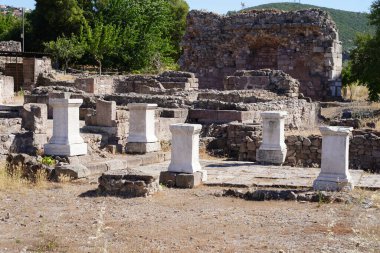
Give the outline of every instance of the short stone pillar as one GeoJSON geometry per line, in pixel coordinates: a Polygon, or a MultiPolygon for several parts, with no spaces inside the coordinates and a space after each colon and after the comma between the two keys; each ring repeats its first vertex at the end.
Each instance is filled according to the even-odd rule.
{"type": "Polygon", "coordinates": [[[80,135],[79,114],[79,108],[83,101],[82,99],[70,99],[68,94],[65,94],[65,98],[49,99],[49,103],[53,108],[53,135],[50,140],[49,143],[44,145],[44,153],[47,155],[72,156],[83,155],[87,155],[87,145],[83,139],[80,135]]]}
{"type": "Polygon", "coordinates": [[[268,164],[283,164],[285,160],[287,152],[287,147],[285,143],[284,129],[285,121],[286,111],[268,111],[266,112],[262,112],[261,115],[263,123],[263,140],[261,145],[258,151],[257,150],[256,160],[261,163],[268,164]]]}
{"type": "MultiPolygon", "coordinates": [[[[47,109],[47,105],[45,104],[32,103],[28,103],[23,105],[23,107],[20,111],[20,115],[22,119],[21,127],[31,133],[30,137],[32,138],[32,148],[30,149],[30,153],[35,154],[41,151],[46,143],[48,138],[47,137],[47,119],[48,121],[47,114],[48,116],[47,109]]],[[[26,135],[23,139],[25,140],[26,135]]]]}
{"type": "Polygon", "coordinates": [[[323,191],[331,191],[352,190],[354,187],[353,182],[348,169],[349,165],[349,139],[352,129],[351,127],[343,127],[335,126],[329,127],[324,126],[320,128],[322,136],[322,146],[321,167],[321,171],[313,185],[314,190],[323,191]]]}
{"type": "Polygon", "coordinates": [[[160,173],[160,183],[169,187],[192,188],[207,180],[207,172],[202,170],[199,160],[199,134],[203,126],[196,124],[173,124],[169,126],[172,134],[171,161],[167,171],[160,173]]]}
{"type": "Polygon", "coordinates": [[[156,136],[155,131],[155,109],[157,108],[157,104],[132,103],[127,105],[130,113],[129,122],[129,134],[127,139],[126,150],[127,153],[138,154],[143,154],[160,150],[160,144],[156,136]]]}

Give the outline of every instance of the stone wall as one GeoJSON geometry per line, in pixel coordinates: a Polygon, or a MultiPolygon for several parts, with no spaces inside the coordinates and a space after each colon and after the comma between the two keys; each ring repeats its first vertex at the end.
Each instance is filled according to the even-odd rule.
{"type": "Polygon", "coordinates": [[[0,41],[0,51],[18,52],[21,52],[21,42],[15,41],[0,41]]]}
{"type": "Polygon", "coordinates": [[[299,97],[299,89],[300,85],[299,81],[293,78],[289,75],[282,71],[266,69],[261,70],[249,70],[251,71],[243,70],[237,71],[231,76],[227,76],[224,80],[224,90],[244,90],[261,89],[273,91],[277,94],[281,95],[285,95],[289,97],[299,97]]]}
{"type": "Polygon", "coordinates": [[[26,90],[32,90],[36,85],[38,78],[40,74],[48,74],[52,71],[51,60],[50,58],[45,57],[43,58],[24,58],[23,61],[23,89],[26,90]]]}
{"type": "Polygon", "coordinates": [[[97,76],[95,77],[79,78],[75,80],[75,81],[72,87],[76,88],[83,91],[87,93],[98,94],[109,94],[114,92],[115,91],[115,87],[114,77],[108,76],[97,76]]]}
{"type": "Polygon", "coordinates": [[[288,12],[270,10],[245,12],[230,16],[222,16],[217,14],[198,11],[191,11],[188,15],[186,33],[182,42],[184,52],[180,60],[180,66],[182,70],[195,73],[199,80],[199,85],[202,89],[206,88],[223,89],[223,80],[226,76],[230,76],[237,70],[254,70],[267,68],[281,70],[289,74],[300,81],[300,90],[305,96],[320,100],[333,96],[340,96],[342,60],[342,47],[335,24],[326,12],[316,9],[288,12]]]}
{"type": "Polygon", "coordinates": [[[219,113],[227,114],[227,112],[221,112],[224,111],[241,111],[241,120],[237,119],[236,117],[232,118],[225,116],[220,117],[221,119],[225,119],[225,121],[213,121],[220,123],[227,123],[236,120],[240,122],[260,122],[261,118],[260,114],[264,111],[286,111],[289,113],[286,117],[285,124],[287,129],[297,129],[312,128],[318,124],[318,117],[320,114],[320,108],[319,103],[310,103],[304,99],[288,98],[274,96],[272,101],[272,96],[266,97],[264,96],[248,95],[240,91],[234,91],[232,92],[215,92],[208,94],[199,95],[199,100],[194,102],[194,107],[198,111],[192,110],[188,118],[194,122],[207,123],[213,123],[209,120],[217,118],[219,113]],[[242,96],[241,102],[235,102],[239,100],[242,96]],[[253,102],[257,99],[259,102],[253,102]]]}
{"type": "Polygon", "coordinates": [[[187,91],[198,90],[198,80],[193,73],[184,72],[176,71],[167,71],[157,75],[134,75],[122,76],[115,80],[117,83],[115,93],[126,93],[131,92],[147,94],[153,94],[160,91],[173,90],[180,90],[187,91]]]}
{"type": "MultiPolygon", "coordinates": [[[[0,41],[0,51],[20,52],[22,51],[21,48],[21,42],[15,41],[0,41]]],[[[0,69],[1,71],[5,71],[6,62],[7,63],[13,63],[22,62],[22,58],[16,57],[0,57],[0,69]]]]}
{"type": "MultiPolygon", "coordinates": [[[[207,148],[213,153],[223,154],[234,159],[245,161],[256,161],[256,152],[260,147],[262,136],[261,137],[262,130],[260,125],[244,124],[233,123],[225,125],[217,131],[211,131],[206,135],[202,136],[215,138],[209,143],[207,148]]],[[[349,165],[351,169],[360,169],[371,172],[380,173],[380,132],[368,129],[366,130],[354,130],[350,141],[349,154],[349,165]]],[[[286,159],[284,165],[303,167],[320,167],[321,161],[322,137],[318,135],[302,136],[294,135],[286,136],[285,142],[288,150],[286,159]]]]}
{"type": "Polygon", "coordinates": [[[128,94],[111,94],[103,96],[104,100],[111,101],[116,101],[117,105],[122,106],[126,106],[130,103],[149,103],[158,104],[158,107],[169,108],[185,108],[191,106],[192,102],[181,96],[169,95],[150,95],[142,94],[130,93],[128,94]]]}
{"type": "Polygon", "coordinates": [[[14,81],[13,77],[7,76],[0,76],[0,103],[7,103],[12,101],[14,97],[14,81]]]}
{"type": "Polygon", "coordinates": [[[38,86],[64,86],[78,89],[90,94],[102,95],[116,93],[128,93],[153,94],[176,91],[192,91],[198,89],[198,80],[193,73],[174,71],[167,71],[159,75],[137,75],[115,76],[79,76],[74,80],[64,81],[55,79],[53,75],[40,75],[38,82],[38,86]]]}
{"type": "Polygon", "coordinates": [[[14,83],[14,91],[18,91],[22,88],[24,83],[23,70],[23,64],[21,63],[10,63],[6,62],[4,66],[4,75],[13,77],[14,83]]]}

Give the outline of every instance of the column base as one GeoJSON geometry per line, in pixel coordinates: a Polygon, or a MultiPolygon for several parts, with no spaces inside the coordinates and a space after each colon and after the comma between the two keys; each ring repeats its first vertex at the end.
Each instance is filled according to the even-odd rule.
{"type": "Polygon", "coordinates": [[[351,191],[354,189],[354,185],[351,179],[352,178],[342,180],[336,179],[328,179],[328,175],[321,175],[314,181],[313,185],[313,189],[316,191],[351,191]]]}
{"type": "Polygon", "coordinates": [[[288,149],[276,150],[271,150],[259,149],[256,154],[256,161],[260,163],[267,164],[271,164],[280,165],[284,163],[286,158],[287,150],[288,149]]]}
{"type": "Polygon", "coordinates": [[[44,154],[47,155],[67,156],[73,156],[86,155],[87,153],[87,144],[85,143],[82,143],[78,144],[71,144],[67,145],[53,144],[45,144],[44,147],[44,154]]]}
{"type": "Polygon", "coordinates": [[[168,187],[185,188],[194,188],[198,186],[207,181],[207,171],[203,170],[189,174],[187,173],[182,173],[166,171],[162,171],[160,174],[160,178],[159,180],[160,184],[161,184],[168,187]]]}
{"type": "Polygon", "coordinates": [[[130,142],[126,144],[126,153],[133,154],[143,154],[152,152],[156,152],[161,150],[161,147],[160,142],[144,143],[143,143],[130,142]]]}
{"type": "Polygon", "coordinates": [[[316,191],[352,191],[354,188],[354,186],[352,182],[337,182],[325,181],[315,180],[313,184],[313,189],[316,191]]]}

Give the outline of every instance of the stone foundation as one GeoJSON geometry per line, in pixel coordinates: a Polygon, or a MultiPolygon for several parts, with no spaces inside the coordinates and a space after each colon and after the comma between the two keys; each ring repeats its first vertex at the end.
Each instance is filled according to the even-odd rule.
{"type": "Polygon", "coordinates": [[[104,194],[116,195],[124,197],[145,197],[153,194],[161,190],[158,178],[144,173],[140,171],[127,169],[129,170],[121,170],[109,171],[103,174],[99,179],[99,191],[104,194]]]}
{"type": "Polygon", "coordinates": [[[203,170],[202,171],[198,171],[190,174],[186,173],[173,172],[169,171],[162,171],[160,174],[159,183],[167,187],[186,188],[187,188],[191,189],[200,185],[204,182],[207,181],[207,171],[203,170]]]}

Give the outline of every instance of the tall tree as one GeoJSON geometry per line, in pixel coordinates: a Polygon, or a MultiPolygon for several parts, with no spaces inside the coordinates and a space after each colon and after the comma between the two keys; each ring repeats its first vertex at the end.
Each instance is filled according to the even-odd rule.
{"type": "Polygon", "coordinates": [[[182,50],[180,44],[185,33],[186,23],[186,18],[189,11],[189,6],[186,1],[182,0],[169,0],[170,6],[170,13],[171,19],[169,31],[170,40],[174,50],[172,56],[176,62],[178,60],[182,52],[182,50]]]}
{"type": "Polygon", "coordinates": [[[99,69],[99,74],[102,75],[102,63],[105,57],[111,57],[117,54],[119,48],[121,44],[120,35],[121,30],[118,26],[110,24],[107,25],[101,22],[96,22],[93,28],[87,25],[85,31],[83,38],[86,44],[86,50],[89,55],[98,63],[99,69]]]}
{"type": "Polygon", "coordinates": [[[21,30],[21,19],[10,14],[6,14],[8,15],[0,15],[0,40],[20,40],[21,30]]]}
{"type": "Polygon", "coordinates": [[[45,51],[51,54],[55,60],[60,61],[63,65],[65,71],[66,71],[70,62],[75,59],[80,59],[83,55],[85,51],[85,44],[81,41],[73,34],[70,38],[62,37],[58,37],[56,41],[52,41],[44,43],[45,51]]]}
{"type": "Polygon", "coordinates": [[[78,6],[77,0],[36,0],[35,10],[31,13],[31,21],[35,43],[35,49],[42,49],[43,45],[41,43],[55,40],[61,36],[69,36],[72,34],[78,34],[81,28],[85,23],[86,21],[83,14],[83,10],[78,6]]]}
{"type": "Polygon", "coordinates": [[[380,97],[380,51],[380,0],[373,1],[371,8],[371,12],[369,16],[370,20],[370,23],[376,26],[377,32],[374,36],[368,35],[361,35],[357,37],[356,42],[356,48],[352,50],[350,55],[351,59],[351,75],[353,79],[358,80],[362,84],[367,86],[369,91],[369,99],[372,101],[379,101],[380,97]]]}

